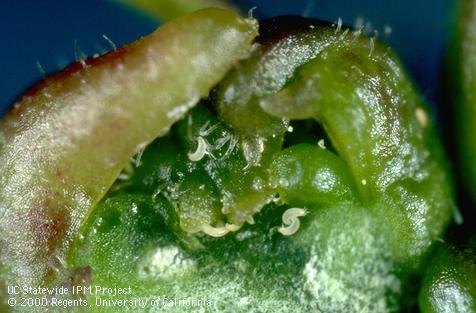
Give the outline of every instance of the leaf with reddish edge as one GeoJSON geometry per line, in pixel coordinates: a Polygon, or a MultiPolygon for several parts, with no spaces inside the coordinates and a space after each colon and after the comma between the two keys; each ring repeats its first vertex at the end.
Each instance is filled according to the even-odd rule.
{"type": "Polygon", "coordinates": [[[217,84],[235,62],[246,54],[253,39],[257,34],[257,23],[252,19],[245,19],[232,12],[220,9],[205,9],[174,20],[143,39],[98,58],[78,62],[60,73],[45,80],[30,90],[14,107],[0,124],[0,205],[4,213],[0,217],[0,272],[5,285],[63,284],[72,274],[63,267],[63,260],[73,238],[95,204],[102,198],[130,157],[158,136],[165,134],[173,123],[179,119],[217,84]]]}

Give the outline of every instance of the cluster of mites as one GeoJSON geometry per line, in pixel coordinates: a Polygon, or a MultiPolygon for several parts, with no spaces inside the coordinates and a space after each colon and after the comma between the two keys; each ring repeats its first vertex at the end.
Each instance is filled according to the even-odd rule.
{"type": "MultiPolygon", "coordinates": [[[[208,122],[198,130],[197,142],[198,142],[196,150],[187,154],[190,161],[196,162],[201,160],[206,154],[213,158],[213,154],[210,150],[211,145],[207,141],[205,137],[214,131],[217,127],[217,125],[209,127],[209,122],[208,122]]],[[[284,212],[282,217],[283,225],[278,230],[282,235],[289,236],[297,232],[300,226],[299,216],[300,217],[307,215],[307,210],[303,208],[289,208],[284,212]]],[[[231,232],[238,231],[241,227],[241,225],[226,223],[225,226],[219,227],[214,227],[210,225],[205,225],[201,228],[203,232],[213,237],[221,237],[231,232]]],[[[236,146],[237,142],[235,137],[228,134],[226,136],[218,140],[217,144],[213,147],[216,149],[221,149],[229,140],[230,143],[228,148],[223,157],[224,158],[228,157],[236,146]]],[[[253,219],[250,217],[250,223],[253,224],[253,219]]],[[[189,118],[189,125],[191,124],[191,120],[189,118]]]]}
{"type": "MultiPolygon", "coordinates": [[[[294,234],[299,230],[300,224],[299,217],[303,217],[309,212],[304,208],[289,208],[283,213],[282,217],[283,225],[277,229],[282,235],[289,236],[294,234]]],[[[214,227],[210,225],[206,225],[202,226],[202,231],[207,234],[213,237],[222,237],[230,232],[234,232],[239,230],[242,227],[234,224],[226,223],[225,226],[219,227],[214,227]]]]}

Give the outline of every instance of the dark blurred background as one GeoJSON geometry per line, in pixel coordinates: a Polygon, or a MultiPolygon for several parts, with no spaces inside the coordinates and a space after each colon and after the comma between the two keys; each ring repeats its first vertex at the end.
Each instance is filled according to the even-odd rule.
{"type": "MultiPolygon", "coordinates": [[[[158,24],[156,20],[130,8],[113,1],[97,0],[68,1],[50,0],[26,0],[8,1],[2,0],[0,4],[0,31],[1,35],[0,64],[0,115],[18,98],[24,90],[40,79],[44,72],[48,74],[56,71],[77,59],[111,50],[111,44],[102,36],[104,35],[119,46],[132,41],[154,30],[158,24]]],[[[368,31],[378,30],[380,38],[390,43],[401,56],[405,65],[427,99],[434,104],[439,102],[438,89],[442,62],[451,34],[455,0],[315,0],[271,1],[240,0],[236,2],[244,12],[254,7],[253,15],[258,18],[263,18],[286,14],[294,14],[334,21],[341,17],[344,23],[350,26],[363,23],[368,31]]]]}

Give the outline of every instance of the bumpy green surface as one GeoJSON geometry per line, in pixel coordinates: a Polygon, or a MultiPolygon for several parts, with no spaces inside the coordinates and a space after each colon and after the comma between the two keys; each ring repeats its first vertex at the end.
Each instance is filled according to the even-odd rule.
{"type": "Polygon", "coordinates": [[[422,313],[469,313],[476,312],[476,252],[473,246],[464,251],[460,251],[446,244],[440,244],[432,256],[430,265],[426,272],[419,298],[419,306],[422,313]]]}
{"type": "Polygon", "coordinates": [[[357,189],[345,163],[343,160],[325,148],[316,145],[304,144],[298,144],[282,151],[275,159],[273,163],[270,183],[276,187],[282,200],[287,203],[291,203],[299,207],[305,207],[311,205],[320,205],[329,206],[347,200],[355,200],[358,194],[357,189]]]}
{"type": "Polygon", "coordinates": [[[7,285],[62,284],[71,273],[61,267],[72,240],[94,206],[99,202],[131,157],[158,136],[164,135],[173,123],[179,119],[217,84],[231,67],[246,54],[257,31],[256,20],[242,18],[234,13],[220,9],[205,9],[177,19],[165,25],[144,39],[99,58],[80,62],[37,86],[20,100],[0,124],[0,256],[2,289],[7,285]]]}
{"type": "Polygon", "coordinates": [[[404,260],[420,256],[442,232],[448,222],[454,208],[452,191],[449,187],[442,148],[435,138],[435,131],[425,105],[405,75],[397,59],[387,47],[351,33],[337,36],[330,30],[326,30],[334,42],[322,51],[316,58],[299,68],[292,82],[280,92],[261,101],[260,105],[270,114],[287,118],[314,118],[322,124],[338,154],[347,165],[363,201],[370,207],[375,207],[375,213],[381,215],[382,222],[388,223],[395,237],[394,246],[390,248],[404,260]]]}
{"type": "MultiPolygon", "coordinates": [[[[303,251],[293,247],[278,233],[270,228],[279,223],[282,211],[269,207],[256,224],[251,226],[245,226],[241,232],[221,239],[201,238],[202,249],[195,252],[188,252],[182,248],[180,241],[163,222],[163,216],[160,212],[171,208],[163,208],[169,205],[164,198],[156,198],[151,206],[149,195],[117,195],[106,200],[98,209],[88,225],[88,230],[79,242],[77,248],[77,254],[71,255],[76,266],[90,265],[93,269],[93,284],[99,284],[103,286],[131,286],[134,292],[131,296],[120,298],[131,298],[138,297],[151,300],[157,298],[207,300],[212,302],[208,309],[214,312],[263,312],[276,310],[306,312],[305,307],[298,304],[303,291],[293,290],[293,284],[302,285],[301,269],[305,260],[303,251]]],[[[117,308],[97,307],[92,312],[117,312],[117,308]]],[[[138,307],[121,308],[121,312],[142,312],[138,307]]],[[[188,310],[182,306],[170,308],[171,312],[183,312],[188,310]]],[[[91,301],[97,301],[98,297],[91,297],[91,301]]],[[[150,311],[161,311],[159,307],[150,311]]]]}
{"type": "MultiPolygon", "coordinates": [[[[409,286],[408,277],[417,269],[432,243],[442,235],[455,209],[444,156],[435,134],[429,113],[395,57],[387,48],[359,34],[305,20],[306,28],[300,31],[291,30],[270,39],[262,37],[248,59],[240,63],[215,90],[211,98],[173,127],[167,136],[154,142],[125,169],[109,194],[90,217],[68,258],[69,266],[92,269],[92,284],[111,286],[132,285],[135,294],[124,298],[147,297],[206,299],[213,303],[205,310],[217,312],[395,312],[402,308],[402,298],[409,286]],[[302,208],[307,214],[299,218],[300,228],[289,237],[282,235],[282,215],[290,208],[302,208]],[[320,142],[322,134],[290,129],[304,124],[288,122],[295,119],[316,119],[322,125],[330,141],[320,142]],[[206,149],[195,159],[200,141],[206,149]],[[224,237],[214,238],[203,233],[220,234],[224,237]],[[297,136],[285,135],[286,131],[296,131],[297,136]]],[[[183,312],[192,308],[174,307],[170,311],[183,312]]],[[[96,307],[96,312],[115,311],[110,308],[96,307]]],[[[128,307],[121,311],[141,311],[136,307],[128,307]]],[[[99,297],[89,296],[92,302],[99,297]]]]}

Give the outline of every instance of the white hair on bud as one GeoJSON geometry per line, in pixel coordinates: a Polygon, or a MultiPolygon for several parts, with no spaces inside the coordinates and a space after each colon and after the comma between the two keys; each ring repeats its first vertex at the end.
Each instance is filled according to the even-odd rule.
{"type": "Polygon", "coordinates": [[[147,144],[148,143],[142,142],[136,148],[136,155],[134,161],[134,163],[135,167],[139,167],[141,164],[141,159],[144,152],[146,148],[147,144]]]}
{"type": "Polygon", "coordinates": [[[278,230],[282,235],[288,236],[292,235],[297,232],[300,226],[300,222],[298,218],[304,216],[308,213],[306,209],[302,208],[290,208],[285,211],[282,217],[283,225],[278,230]]]}
{"type": "Polygon", "coordinates": [[[229,142],[229,145],[222,158],[223,159],[225,159],[229,157],[232,153],[236,146],[238,142],[238,140],[235,136],[231,135],[229,142]]]}
{"type": "Polygon", "coordinates": [[[222,148],[229,140],[230,142],[231,136],[228,132],[227,134],[217,140],[215,143],[214,149],[218,150],[222,148]]]}
{"type": "Polygon", "coordinates": [[[37,68],[39,72],[43,79],[45,79],[47,75],[46,76],[46,72],[40,62],[37,60],[36,62],[37,68]]]}
{"type": "Polygon", "coordinates": [[[336,33],[340,32],[342,25],[342,19],[343,18],[339,17],[337,22],[337,26],[335,32],[336,33]]]}
{"type": "Polygon", "coordinates": [[[257,6],[256,6],[252,7],[252,8],[248,10],[248,18],[252,19],[253,17],[253,13],[257,8],[257,6]]]}
{"type": "Polygon", "coordinates": [[[198,134],[201,136],[205,137],[212,133],[219,125],[218,123],[212,126],[210,126],[210,121],[206,121],[206,123],[199,129],[198,134]]]}
{"type": "Polygon", "coordinates": [[[117,49],[117,46],[116,45],[109,37],[104,34],[101,36],[110,44],[114,51],[118,50],[117,49]]]}
{"type": "Polygon", "coordinates": [[[347,35],[349,31],[349,28],[345,29],[345,31],[339,36],[339,40],[341,40],[345,39],[345,38],[347,35]]]}
{"type": "Polygon", "coordinates": [[[369,47],[369,52],[368,57],[371,57],[374,51],[375,47],[375,45],[374,38],[370,38],[369,47]]]}

